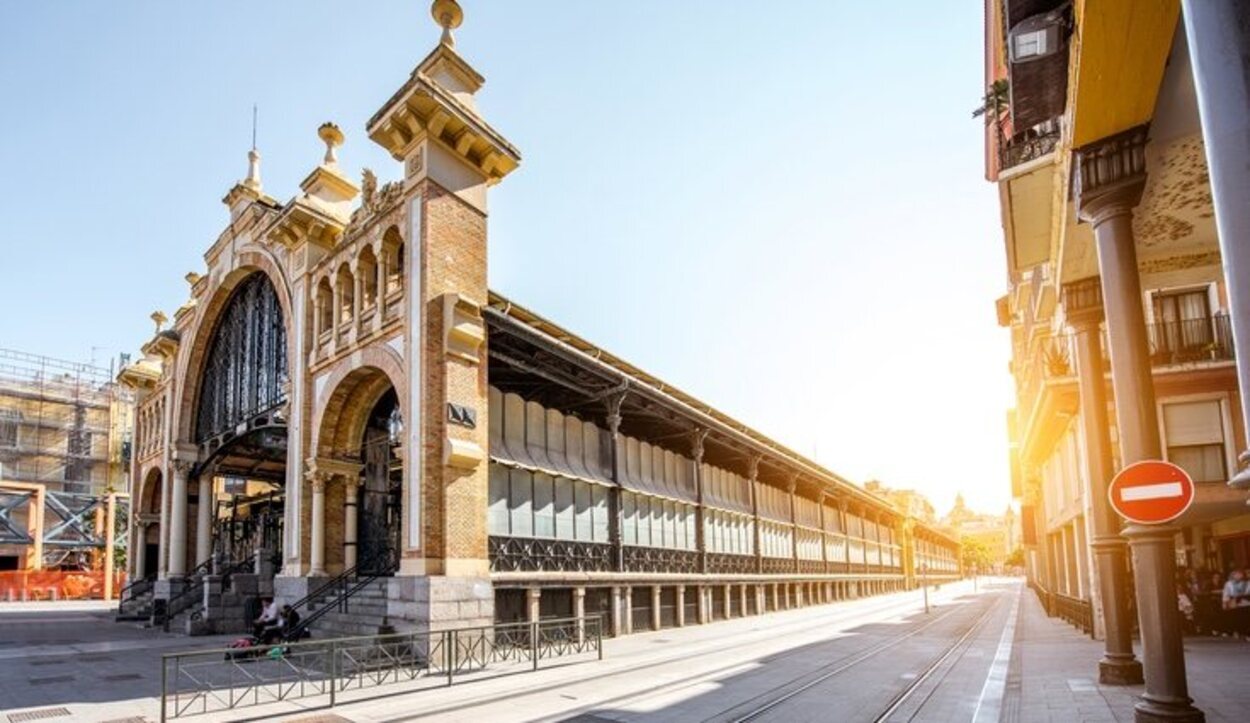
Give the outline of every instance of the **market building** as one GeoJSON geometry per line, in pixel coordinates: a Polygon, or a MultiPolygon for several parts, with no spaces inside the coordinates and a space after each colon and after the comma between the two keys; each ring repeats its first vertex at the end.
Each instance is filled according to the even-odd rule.
{"type": "Polygon", "coordinates": [[[613,634],[697,622],[906,588],[912,560],[937,580],[958,577],[958,542],[927,523],[911,520],[884,500],[491,290],[487,286],[489,192],[520,166],[520,152],[486,121],[476,99],[485,79],[456,51],[452,32],[462,17],[454,1],[433,3],[443,37],[369,121],[365,133],[398,160],[403,177],[383,183],[368,169],[359,181],[346,177],[337,160],[345,134],[331,122],[319,128],[326,152],[287,202],[268,195],[261,181],[259,153],[252,149],[247,176],[224,196],[230,221],[204,254],[206,270],[188,275],[189,298],[143,347],[143,357],[120,375],[138,393],[138,431],[134,460],[136,576],[122,613],[200,632],[240,629],[257,595],[269,593],[300,607],[318,634],[375,632],[380,626],[431,629],[558,616],[604,615],[613,634]]]}

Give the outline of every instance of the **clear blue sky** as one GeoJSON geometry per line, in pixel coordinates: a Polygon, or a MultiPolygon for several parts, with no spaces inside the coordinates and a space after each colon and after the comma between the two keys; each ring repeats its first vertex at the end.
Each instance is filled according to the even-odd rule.
{"type": "MultiPolygon", "coordinates": [[[[995,324],[993,302],[1006,285],[995,189],[982,178],[982,126],[969,115],[982,92],[982,5],[974,0],[894,3],[625,0],[585,2],[467,0],[457,48],[488,80],[479,96],[482,113],[524,153],[523,167],[491,192],[491,287],[859,482],[871,477],[928,492],[942,512],[962,490],[972,506],[997,511],[1009,501],[1004,411],[1011,402],[1008,337],[995,324]]],[[[352,174],[371,166],[383,181],[399,177],[399,166],[364,136],[363,126],[437,40],[424,0],[172,3],[108,1],[0,3],[0,126],[6,146],[0,182],[0,346],[97,363],[138,347],[151,333],[150,311],[173,311],[186,297],[185,272],[203,269],[202,255],[228,219],[219,199],[245,172],[253,101],[259,104],[265,190],[285,201],[321,156],[316,126],[333,119],[349,137],[339,157],[352,174]]]]}

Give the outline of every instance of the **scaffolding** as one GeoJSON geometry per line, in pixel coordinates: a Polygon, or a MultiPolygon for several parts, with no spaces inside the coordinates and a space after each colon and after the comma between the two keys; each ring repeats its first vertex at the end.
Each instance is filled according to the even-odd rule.
{"type": "MultiPolygon", "coordinates": [[[[49,569],[86,570],[110,567],[118,548],[124,557],[125,534],[116,537],[110,524],[118,498],[127,500],[133,416],[133,393],[115,382],[112,369],[0,348],[0,569],[49,569]]],[[[130,515],[127,508],[122,518],[127,527],[130,515]]]]}

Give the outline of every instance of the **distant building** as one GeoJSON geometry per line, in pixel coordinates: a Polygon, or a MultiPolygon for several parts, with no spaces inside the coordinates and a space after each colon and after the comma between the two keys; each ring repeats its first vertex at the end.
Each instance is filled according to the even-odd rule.
{"type": "Polygon", "coordinates": [[[0,533],[0,570],[78,564],[79,545],[96,533],[91,519],[99,500],[110,492],[127,493],[132,421],[131,394],[113,381],[110,369],[0,348],[0,507],[8,524],[0,533]],[[44,513],[43,526],[53,540],[41,551],[32,536],[37,521],[30,516],[31,506],[45,502],[50,494],[54,499],[44,513]]]}
{"type": "Polygon", "coordinates": [[[942,520],[943,524],[956,532],[962,543],[966,544],[970,540],[975,541],[987,550],[993,571],[1001,572],[1007,556],[1019,546],[1018,527],[1014,511],[1009,505],[1004,514],[998,515],[975,512],[967,508],[962,495],[957,495],[956,502],[950,513],[942,520]]]}
{"type": "Polygon", "coordinates": [[[911,489],[891,489],[878,480],[872,480],[865,483],[865,488],[869,491],[890,500],[893,505],[907,516],[931,524],[937,522],[935,508],[928,498],[923,494],[911,489]]]}

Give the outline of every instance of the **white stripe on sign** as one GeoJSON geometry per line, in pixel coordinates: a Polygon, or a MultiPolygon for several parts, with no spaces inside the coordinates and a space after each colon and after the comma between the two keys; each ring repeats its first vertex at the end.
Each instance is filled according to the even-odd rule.
{"type": "Polygon", "coordinates": [[[1181,482],[1167,482],[1154,484],[1122,488],[1120,492],[1121,500],[1125,502],[1180,497],[1185,493],[1181,482]]]}

